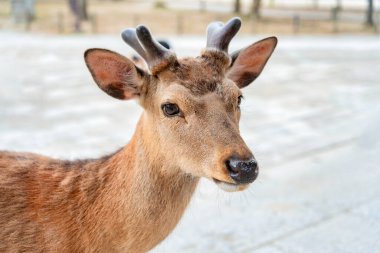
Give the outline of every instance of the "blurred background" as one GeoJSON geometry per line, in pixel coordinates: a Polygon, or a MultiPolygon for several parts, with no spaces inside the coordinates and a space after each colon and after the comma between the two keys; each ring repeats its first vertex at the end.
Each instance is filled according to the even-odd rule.
{"type": "Polygon", "coordinates": [[[0,0],[0,28],[5,29],[11,29],[24,30],[36,32],[65,34],[74,32],[89,33],[113,34],[118,32],[126,26],[136,26],[142,22],[161,34],[203,34],[205,25],[214,20],[223,20],[235,15],[241,16],[245,22],[242,33],[246,34],[271,32],[280,34],[311,33],[315,34],[328,33],[361,33],[378,32],[378,22],[380,15],[377,0],[295,0],[289,1],[281,0],[146,0],[18,0],[0,0]]]}
{"type": "Polygon", "coordinates": [[[242,253],[353,252],[380,252],[380,74],[380,39],[379,35],[380,13],[380,1],[376,0],[240,0],[166,1],[140,0],[0,0],[0,149],[35,152],[58,158],[70,159],[96,157],[109,153],[126,144],[132,135],[141,110],[135,102],[118,101],[101,92],[93,81],[83,61],[83,53],[89,47],[104,47],[131,57],[135,53],[121,41],[120,33],[124,28],[144,24],[149,26],[155,36],[167,40],[179,56],[196,56],[206,45],[205,29],[208,23],[216,20],[225,21],[234,16],[240,16],[243,21],[242,29],[232,43],[230,51],[241,48],[267,36],[276,35],[280,43],[260,77],[251,85],[243,90],[245,99],[242,103],[241,133],[259,161],[261,170],[259,178],[247,191],[239,193],[224,193],[212,182],[202,179],[190,206],[172,235],[151,252],[237,252],[242,253]]]}

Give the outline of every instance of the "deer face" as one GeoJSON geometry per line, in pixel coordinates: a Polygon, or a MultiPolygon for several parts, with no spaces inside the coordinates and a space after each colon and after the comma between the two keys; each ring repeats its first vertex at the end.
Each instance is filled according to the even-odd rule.
{"type": "Polygon", "coordinates": [[[85,54],[85,60],[98,86],[108,94],[119,99],[137,98],[145,110],[143,118],[146,127],[151,134],[150,140],[164,159],[166,163],[196,177],[206,177],[213,180],[218,186],[227,191],[236,191],[245,189],[258,176],[258,164],[239,133],[240,107],[242,96],[241,89],[251,83],[261,72],[276,45],[277,40],[273,37],[255,43],[231,55],[227,53],[228,43],[236,33],[240,26],[240,19],[233,19],[225,25],[218,23],[211,24],[208,29],[208,42],[206,48],[199,57],[191,58],[177,59],[172,52],[160,46],[151,36],[149,32],[145,27],[141,26],[134,30],[126,30],[123,34],[123,39],[137,51],[147,61],[151,74],[138,68],[128,59],[116,53],[102,49],[90,49],[85,54]]]}

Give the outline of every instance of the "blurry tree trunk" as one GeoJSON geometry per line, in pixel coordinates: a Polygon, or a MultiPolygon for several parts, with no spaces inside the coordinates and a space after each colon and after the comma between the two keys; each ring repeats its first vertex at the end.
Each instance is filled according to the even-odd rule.
{"type": "Polygon", "coordinates": [[[70,9],[73,14],[75,18],[75,24],[74,24],[76,33],[81,31],[81,21],[86,20],[88,19],[87,8],[87,0],[68,0],[69,5],[70,9]]]}
{"type": "Polygon", "coordinates": [[[259,19],[261,16],[260,9],[261,11],[261,0],[253,0],[252,5],[252,14],[255,18],[259,19]]]}
{"type": "Polygon", "coordinates": [[[234,12],[236,13],[240,13],[241,9],[241,5],[240,0],[235,0],[234,5],[234,12]]]}
{"type": "Polygon", "coordinates": [[[370,26],[374,26],[374,21],[373,17],[374,7],[373,0],[368,0],[368,5],[366,19],[366,24],[370,26]]]}
{"type": "Polygon", "coordinates": [[[35,17],[35,0],[11,0],[11,11],[14,22],[19,23],[24,23],[31,22],[35,17]]]}
{"type": "Polygon", "coordinates": [[[80,0],[80,3],[82,7],[81,8],[81,19],[84,20],[88,20],[87,4],[87,0],[80,0]]]}

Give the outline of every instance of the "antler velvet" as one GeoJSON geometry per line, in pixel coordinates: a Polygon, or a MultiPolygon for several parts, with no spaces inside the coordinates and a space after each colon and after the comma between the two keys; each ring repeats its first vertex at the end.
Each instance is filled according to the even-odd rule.
{"type": "Polygon", "coordinates": [[[206,49],[213,48],[217,50],[222,51],[228,54],[228,48],[229,44],[234,36],[236,35],[239,30],[241,26],[241,21],[239,18],[235,17],[227,22],[225,25],[221,22],[214,22],[209,25],[207,29],[207,44],[206,49]]]}
{"type": "Polygon", "coordinates": [[[172,63],[178,61],[174,52],[168,49],[163,46],[153,38],[148,28],[140,24],[136,29],[129,28],[122,32],[122,36],[123,40],[137,52],[147,63],[150,70],[152,74],[156,74],[163,70],[167,67],[172,63]]]}

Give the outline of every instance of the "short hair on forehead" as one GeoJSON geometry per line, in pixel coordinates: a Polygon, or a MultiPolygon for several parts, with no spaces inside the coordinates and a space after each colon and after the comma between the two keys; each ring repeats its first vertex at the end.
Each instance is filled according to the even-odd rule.
{"type": "Polygon", "coordinates": [[[224,73],[219,71],[207,61],[201,58],[185,58],[181,60],[180,59],[178,68],[176,70],[175,74],[178,79],[179,83],[187,88],[196,95],[202,95],[207,93],[214,92],[217,88],[223,81],[224,73]]]}

